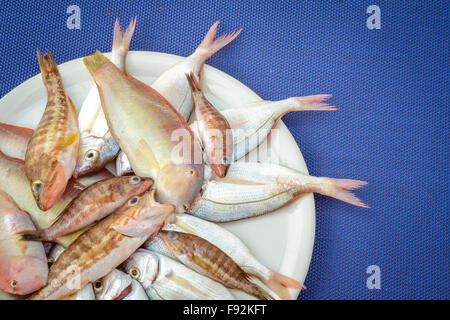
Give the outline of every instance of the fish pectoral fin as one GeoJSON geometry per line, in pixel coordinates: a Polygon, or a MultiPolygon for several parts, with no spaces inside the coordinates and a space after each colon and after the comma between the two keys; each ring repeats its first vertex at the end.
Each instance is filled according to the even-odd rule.
{"type": "Polygon", "coordinates": [[[127,217],[123,217],[111,225],[111,228],[124,235],[130,237],[139,237],[149,235],[149,231],[154,225],[154,220],[150,218],[144,219],[135,219],[127,217]]]}
{"type": "Polygon", "coordinates": [[[132,166],[136,166],[137,169],[141,168],[145,168],[145,171],[152,171],[156,172],[160,170],[160,166],[152,149],[145,140],[141,139],[138,144],[136,152],[133,152],[137,155],[134,157],[129,157],[130,163],[132,166]]]}
{"type": "Polygon", "coordinates": [[[58,143],[56,147],[59,148],[64,149],[71,145],[76,141],[78,140],[79,136],[79,130],[77,129],[73,132],[72,132],[65,136],[63,141],[59,143],[58,143]]]}

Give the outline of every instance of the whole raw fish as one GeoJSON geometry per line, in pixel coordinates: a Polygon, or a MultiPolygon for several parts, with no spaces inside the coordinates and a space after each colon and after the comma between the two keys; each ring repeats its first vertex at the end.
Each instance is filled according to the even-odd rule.
{"type": "MultiPolygon", "coordinates": [[[[169,231],[178,231],[193,234],[206,240],[223,251],[248,274],[256,277],[281,299],[288,300],[292,298],[289,292],[288,288],[300,289],[304,286],[294,279],[288,277],[274,271],[266,267],[255,258],[247,247],[239,238],[229,231],[217,224],[206,221],[187,214],[177,214],[172,217],[172,221],[163,229],[169,231]]],[[[154,251],[171,257],[175,257],[158,235],[146,241],[143,246],[146,249],[154,251]]]]}
{"type": "Polygon", "coordinates": [[[252,276],[247,273],[228,255],[223,251],[208,241],[196,235],[174,231],[167,231],[161,230],[157,236],[161,238],[169,250],[184,264],[192,269],[213,279],[229,288],[241,290],[260,299],[274,299],[271,295],[262,288],[250,280],[252,276]]]}
{"type": "Polygon", "coordinates": [[[182,264],[163,255],[143,249],[139,249],[122,264],[123,270],[129,274],[134,279],[140,282],[151,300],[233,300],[235,299],[229,290],[219,283],[188,268],[182,264]]]}
{"type": "Polygon", "coordinates": [[[136,196],[132,198],[123,206],[114,213],[110,215],[85,232],[64,251],[50,269],[48,285],[32,295],[29,299],[36,300],[44,299],[48,300],[59,299],[71,294],[88,284],[93,282],[109,273],[125,260],[145,242],[145,240],[160,230],[174,210],[173,205],[157,203],[154,198],[154,190],[145,193],[141,196],[136,196]]]}
{"type": "Polygon", "coordinates": [[[194,103],[194,110],[198,125],[200,139],[212,169],[217,176],[221,177],[225,176],[232,159],[233,151],[233,139],[231,127],[225,117],[206,99],[194,74],[186,75],[191,90],[194,103]]]}
{"type": "Polygon", "coordinates": [[[117,269],[115,269],[104,277],[96,281],[92,284],[95,294],[97,300],[147,300],[149,299],[141,285],[137,281],[133,279],[127,274],[117,269]]]}
{"type": "MultiPolygon", "coordinates": [[[[29,187],[29,183],[25,174],[24,162],[20,160],[11,158],[0,152],[0,184],[4,190],[15,200],[19,207],[29,213],[37,229],[43,229],[49,227],[52,223],[71,201],[86,187],[90,184],[112,176],[110,172],[106,170],[101,171],[92,175],[83,177],[74,182],[70,181],[61,199],[49,210],[44,212],[38,207],[31,191],[29,187]]],[[[58,238],[58,242],[65,246],[72,242],[82,231],[64,237],[58,238]]]]}
{"type": "MultiPolygon", "coordinates": [[[[94,291],[91,285],[89,284],[85,286],[82,289],[77,291],[71,295],[65,297],[64,300],[95,300],[95,296],[94,291]]],[[[49,254],[47,258],[49,268],[51,269],[51,267],[65,249],[64,247],[58,244],[55,244],[49,254]]]]}
{"type": "Polygon", "coordinates": [[[186,122],[161,95],[146,85],[120,70],[98,51],[92,55],[84,58],[83,61],[97,84],[103,108],[110,130],[116,141],[127,156],[135,173],[139,176],[154,178],[158,192],[157,197],[158,201],[166,201],[177,206],[177,211],[181,212],[188,207],[200,189],[203,179],[203,160],[200,146],[186,122]]]}
{"type": "Polygon", "coordinates": [[[369,208],[349,190],[360,188],[368,183],[363,181],[346,179],[338,179],[310,176],[294,170],[274,164],[266,163],[237,162],[231,165],[225,178],[217,178],[204,183],[203,188],[187,212],[197,217],[211,221],[219,222],[230,221],[261,215],[276,210],[293,200],[301,194],[313,192],[332,197],[357,206],[369,208]]]}
{"type": "Polygon", "coordinates": [[[215,39],[219,20],[213,24],[197,49],[189,56],[176,64],[162,74],[158,78],[151,86],[158,92],[163,95],[178,112],[188,121],[192,111],[193,103],[189,86],[186,80],[185,73],[190,74],[191,72],[199,78],[202,71],[206,60],[237,37],[243,29],[227,34],[225,34],[215,39]]]}
{"type": "Polygon", "coordinates": [[[49,50],[42,58],[38,49],[37,54],[43,81],[47,90],[47,104],[43,115],[28,144],[25,159],[25,168],[27,177],[30,182],[32,192],[40,209],[47,211],[60,199],[75,168],[79,142],[79,131],[76,111],[70,99],[66,94],[56,64],[49,50]]]}
{"type": "Polygon", "coordinates": [[[0,151],[6,155],[10,157],[19,159],[24,160],[28,143],[33,133],[33,130],[27,128],[19,127],[3,123],[0,123],[0,151]]]}
{"type": "Polygon", "coordinates": [[[12,294],[25,295],[37,290],[44,286],[47,281],[48,272],[47,261],[42,243],[38,242],[27,242],[21,239],[19,233],[24,230],[29,230],[35,228],[29,215],[18,207],[14,200],[4,191],[0,189],[0,289],[12,294]]]}
{"type": "MultiPolygon", "coordinates": [[[[233,139],[233,153],[232,162],[236,161],[243,157],[248,153],[259,146],[266,138],[279,119],[287,113],[295,111],[330,111],[337,110],[336,107],[328,105],[322,101],[331,97],[331,95],[313,95],[315,96],[294,97],[278,101],[259,101],[227,109],[221,111],[221,113],[231,126],[233,139]]],[[[198,121],[191,123],[191,128],[194,134],[201,135],[198,121]]]]}
{"type": "MultiPolygon", "coordinates": [[[[74,177],[78,177],[91,172],[96,171],[102,168],[117,155],[119,151],[119,147],[110,132],[101,106],[100,99],[96,85],[94,84],[83,104],[80,110],[78,118],[80,130],[80,145],[78,155],[77,164],[74,173],[74,177]]],[[[131,39],[135,29],[136,17],[130,23],[127,29],[123,33],[117,19],[115,23],[111,62],[115,64],[120,70],[126,71],[126,59],[131,39]]]]}
{"type": "Polygon", "coordinates": [[[26,232],[22,235],[25,240],[36,240],[51,241],[62,236],[67,235],[84,228],[102,219],[123,205],[127,200],[148,190],[153,184],[152,179],[142,179],[136,176],[130,177],[116,177],[100,181],[86,188],[75,198],[71,202],[58,217],[58,219],[48,228],[30,232],[26,232]]]}

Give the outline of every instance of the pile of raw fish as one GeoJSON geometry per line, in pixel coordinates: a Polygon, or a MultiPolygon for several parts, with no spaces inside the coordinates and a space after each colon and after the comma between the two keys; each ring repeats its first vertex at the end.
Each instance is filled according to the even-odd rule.
{"type": "Polygon", "coordinates": [[[362,207],[367,207],[350,191],[367,184],[357,180],[315,177],[275,164],[255,162],[235,162],[259,146],[283,114],[294,111],[337,109],[324,103],[329,94],[291,98],[280,101],[263,101],[219,112],[205,97],[202,91],[202,72],[207,59],[238,36],[241,30],[216,37],[218,21],[211,27],[201,43],[193,53],[166,71],[151,86],[132,77],[126,70],[126,58],[136,23],[134,18],[124,32],[116,20],[110,61],[98,51],[82,59],[94,82],[78,114],[65,90],[58,68],[50,52],[43,55],[37,52],[42,79],[47,92],[47,105],[36,130],[0,123],[0,289],[10,297],[32,299],[234,299],[230,289],[237,289],[260,299],[291,299],[289,288],[302,289],[302,284],[262,265],[240,239],[220,226],[220,222],[238,220],[272,212],[294,200],[301,194],[316,192],[362,207]],[[104,167],[113,161],[117,167],[114,175],[104,167]]]}

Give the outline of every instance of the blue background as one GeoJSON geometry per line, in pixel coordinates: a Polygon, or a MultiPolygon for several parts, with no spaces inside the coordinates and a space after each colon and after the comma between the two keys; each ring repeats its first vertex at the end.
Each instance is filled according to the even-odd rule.
{"type": "Polygon", "coordinates": [[[0,20],[1,47],[0,72],[0,97],[39,72],[35,54],[36,48],[51,50],[59,64],[89,54],[96,50],[110,51],[114,21],[117,16],[124,26],[137,14],[138,19],[136,32],[131,44],[131,50],[158,51],[187,56],[195,49],[212,23],[220,18],[219,34],[243,27],[244,31],[235,41],[210,59],[207,63],[238,79],[266,99],[276,100],[292,96],[329,93],[334,96],[330,102],[341,109],[332,113],[308,112],[287,114],[283,119],[296,139],[312,175],[361,179],[369,182],[369,186],[357,193],[372,209],[362,209],[316,194],[317,228],[312,263],[305,283],[308,289],[300,294],[299,299],[449,299],[449,178],[449,121],[448,58],[449,22],[448,1],[392,1],[382,0],[360,1],[184,1],[70,1],[1,1],[0,20]],[[366,288],[366,267],[377,264],[381,269],[381,290],[371,290],[366,288]],[[367,6],[377,4],[381,10],[381,30],[369,30],[366,26],[367,6]],[[81,30],[66,29],[67,7],[76,3],[81,9],[81,30]]]}

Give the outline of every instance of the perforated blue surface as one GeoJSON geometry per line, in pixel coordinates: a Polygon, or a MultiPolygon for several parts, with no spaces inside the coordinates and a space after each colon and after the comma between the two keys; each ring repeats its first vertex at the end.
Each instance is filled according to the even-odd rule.
{"type": "Polygon", "coordinates": [[[341,108],[338,112],[326,113],[314,112],[289,114],[283,118],[298,143],[312,175],[361,179],[370,183],[357,194],[372,207],[361,209],[320,195],[316,196],[317,230],[312,262],[306,281],[307,289],[300,294],[299,299],[449,299],[449,178],[449,117],[448,62],[449,18],[447,1],[254,1],[121,1],[93,1],[2,1],[0,13],[1,54],[0,65],[0,97],[4,95],[25,80],[38,73],[35,50],[50,48],[59,64],[89,54],[96,50],[110,51],[113,24],[117,16],[124,26],[133,16],[138,15],[137,27],[130,50],[145,50],[187,55],[196,47],[211,24],[220,18],[219,33],[243,27],[244,31],[233,43],[211,58],[208,63],[238,79],[266,99],[274,100],[292,96],[331,93],[335,97],[329,102],[341,108]],[[369,30],[366,26],[367,6],[377,4],[381,10],[381,30],[369,30]],[[66,28],[67,6],[77,4],[81,10],[81,30],[66,28]],[[367,268],[375,264],[381,269],[381,290],[366,288],[367,268]]]}

